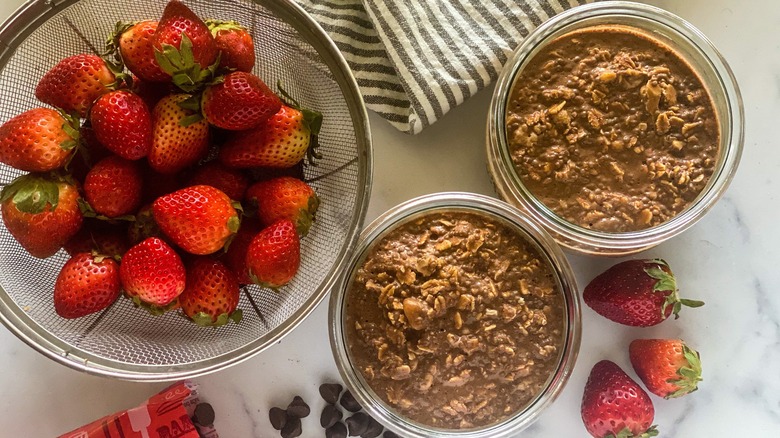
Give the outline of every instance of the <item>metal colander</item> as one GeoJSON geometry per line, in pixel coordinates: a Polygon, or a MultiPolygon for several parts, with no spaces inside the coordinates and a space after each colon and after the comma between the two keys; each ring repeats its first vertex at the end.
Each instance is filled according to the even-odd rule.
{"type": "MultiPolygon", "coordinates": [[[[344,59],[322,29],[299,7],[289,0],[188,0],[187,5],[201,17],[240,21],[252,31],[258,55],[254,72],[270,84],[282,83],[287,91],[303,105],[325,113],[319,142],[323,157],[317,167],[307,166],[305,176],[322,200],[317,219],[308,236],[302,240],[300,270],[294,280],[277,292],[253,286],[242,292],[239,308],[244,310],[243,322],[216,328],[200,328],[173,312],[155,318],[121,298],[106,311],[75,320],[64,320],[55,313],[52,296],[55,278],[68,257],[63,251],[43,261],[28,255],[3,226],[0,232],[0,318],[11,331],[40,352],[68,366],[91,373],[135,380],[159,381],[189,377],[220,369],[252,356],[279,340],[305,318],[326,294],[355,243],[365,215],[371,179],[370,137],[366,111],[355,81],[344,59]]],[[[162,0],[30,0],[0,28],[0,124],[26,110],[41,106],[32,93],[43,74],[65,56],[98,51],[118,20],[159,19],[166,2],[162,0]]],[[[0,164],[0,183],[8,183],[22,172],[0,164]]]]}

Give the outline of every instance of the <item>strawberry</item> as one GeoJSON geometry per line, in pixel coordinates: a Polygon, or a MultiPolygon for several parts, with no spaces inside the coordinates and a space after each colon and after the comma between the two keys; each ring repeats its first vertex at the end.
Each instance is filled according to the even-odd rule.
{"type": "Polygon", "coordinates": [[[218,65],[217,61],[218,51],[213,37],[206,24],[179,0],[171,0],[166,6],[153,37],[153,44],[155,51],[155,58],[163,71],[170,75],[174,83],[185,91],[190,92],[209,79],[218,65]]]}
{"type": "Polygon", "coordinates": [[[192,261],[187,268],[187,282],[185,290],[179,297],[179,302],[185,315],[201,326],[218,326],[226,324],[231,318],[236,324],[240,321],[242,314],[241,310],[236,310],[239,299],[239,285],[233,273],[222,262],[204,257],[199,257],[192,261]]]}
{"type": "Polygon", "coordinates": [[[231,200],[242,200],[249,184],[249,179],[241,170],[226,167],[217,161],[212,161],[198,168],[197,168],[189,180],[189,185],[208,185],[216,188],[224,192],[231,200]]]}
{"type": "Polygon", "coordinates": [[[270,118],[279,111],[282,105],[281,101],[265,83],[259,77],[245,72],[238,71],[227,74],[219,83],[208,86],[203,92],[201,106],[204,117],[213,125],[223,129],[234,130],[246,130],[256,127],[270,118]]]}
{"type": "Polygon", "coordinates": [[[280,168],[291,167],[303,159],[310,147],[312,137],[317,135],[322,119],[321,114],[313,111],[296,109],[286,105],[282,105],[281,109],[267,121],[256,128],[249,130],[237,132],[234,137],[226,142],[220,150],[219,159],[226,166],[242,168],[257,167],[275,167],[280,168]]]}
{"type": "Polygon", "coordinates": [[[152,147],[148,156],[149,165],[157,172],[168,174],[175,173],[195,163],[207,153],[209,127],[208,123],[197,115],[181,107],[179,103],[191,97],[185,94],[174,94],[163,98],[154,109],[152,114],[153,126],[153,138],[152,147]]]}
{"type": "Polygon", "coordinates": [[[180,257],[171,247],[159,238],[151,237],[130,248],[122,258],[120,269],[120,277],[122,286],[126,293],[138,304],[148,304],[154,309],[166,310],[167,306],[176,303],[177,298],[185,289],[186,272],[180,257]]]}
{"type": "Polygon", "coordinates": [[[250,72],[254,66],[255,62],[255,56],[253,39],[247,29],[234,21],[207,20],[206,22],[215,40],[216,46],[220,53],[220,66],[227,69],[233,69],[239,71],[250,72]]]}
{"type": "Polygon", "coordinates": [[[81,117],[85,117],[89,108],[98,97],[110,91],[116,82],[116,78],[105,61],[96,55],[86,54],[81,54],[65,58],[45,74],[38,83],[35,94],[40,101],[61,109],[68,113],[76,113],[81,117]]]}
{"type": "Polygon", "coordinates": [[[646,392],[635,382],[617,365],[610,361],[604,360],[597,363],[593,368],[586,383],[581,408],[581,416],[587,430],[594,438],[644,438],[658,435],[657,427],[651,426],[654,416],[654,408],[652,402],[646,392]]]}
{"type": "Polygon", "coordinates": [[[601,315],[613,321],[626,325],[643,327],[656,325],[663,321],[673,313],[677,319],[681,306],[698,307],[703,306],[703,302],[679,298],[675,278],[666,262],[660,259],[652,260],[630,260],[619,263],[593,279],[586,287],[583,294],[584,302],[601,315]]]}
{"type": "Polygon", "coordinates": [[[70,239],[63,247],[69,255],[74,256],[79,253],[90,253],[93,251],[111,257],[121,257],[129,248],[126,236],[124,234],[124,230],[114,226],[105,226],[106,222],[96,220],[85,220],[79,232],[70,239]]]}
{"type": "Polygon", "coordinates": [[[257,284],[263,287],[278,288],[288,283],[296,275],[300,262],[300,251],[299,238],[293,222],[287,219],[282,219],[265,228],[252,239],[246,254],[246,263],[250,278],[257,284]]]}
{"type": "Polygon", "coordinates": [[[142,81],[159,82],[170,81],[170,76],[161,69],[155,58],[154,51],[154,36],[158,26],[158,21],[146,20],[134,23],[118,22],[114,33],[110,36],[108,50],[112,52],[118,50],[121,60],[128,69],[142,81]]]}
{"type": "Polygon", "coordinates": [[[71,155],[79,139],[78,128],[78,121],[68,117],[64,117],[56,111],[48,108],[37,108],[25,112],[9,120],[0,127],[0,162],[24,171],[39,172],[44,172],[57,169],[64,166],[71,155]]]}
{"type": "Polygon", "coordinates": [[[236,233],[240,224],[238,214],[229,197],[223,192],[213,187],[204,185],[197,185],[178,190],[159,198],[153,203],[152,209],[154,218],[164,233],[177,245],[189,253],[200,255],[204,255],[213,253],[224,247],[230,237],[236,233]]]}
{"type": "Polygon", "coordinates": [[[636,339],[629,345],[629,354],[632,365],[637,374],[650,392],[667,399],[679,397],[697,390],[697,383],[702,380],[701,375],[702,370],[699,353],[686,345],[681,339],[636,339]]]}
{"type": "Polygon", "coordinates": [[[255,221],[245,220],[230,244],[223,258],[224,263],[234,274],[239,284],[244,285],[253,283],[248,271],[246,254],[251,243],[255,236],[262,230],[262,226],[255,221]]]}
{"type": "Polygon", "coordinates": [[[123,158],[130,160],[135,160],[145,157],[149,152],[152,146],[152,115],[141,97],[129,91],[119,90],[102,95],[94,104],[90,112],[90,119],[92,128],[98,141],[108,149],[123,158]]]}
{"type": "Polygon", "coordinates": [[[63,318],[79,318],[102,310],[110,306],[120,296],[120,284],[119,265],[114,259],[89,253],[80,253],[75,255],[65,263],[58,276],[54,288],[54,304],[56,313],[63,318]]]}
{"type": "Polygon", "coordinates": [[[79,194],[76,186],[68,182],[36,174],[28,174],[18,178],[3,189],[0,199],[3,221],[11,234],[32,256],[39,258],[45,258],[54,254],[73,236],[79,231],[83,221],[83,217],[78,205],[79,194]]]}
{"type": "Polygon", "coordinates": [[[115,218],[132,213],[140,206],[143,182],[140,166],[135,162],[126,160],[117,156],[111,156],[100,161],[90,170],[85,179],[83,188],[86,200],[95,212],[108,218],[115,218]]]}
{"type": "Polygon", "coordinates": [[[280,177],[271,180],[263,181],[254,184],[247,191],[245,200],[251,205],[257,207],[257,216],[264,224],[268,225],[280,219],[289,219],[295,224],[298,234],[302,237],[307,235],[319,205],[319,199],[311,187],[301,180],[291,177],[280,177]]]}

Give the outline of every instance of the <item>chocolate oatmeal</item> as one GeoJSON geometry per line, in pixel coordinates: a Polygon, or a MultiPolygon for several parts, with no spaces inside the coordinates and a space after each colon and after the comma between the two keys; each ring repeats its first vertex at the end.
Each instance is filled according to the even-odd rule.
{"type": "Polygon", "coordinates": [[[640,230],[666,222],[687,207],[700,193],[710,178],[717,160],[720,138],[717,118],[711,99],[700,78],[678,53],[663,43],[637,30],[622,26],[595,26],[567,34],[552,42],[534,57],[516,80],[507,111],[507,135],[513,163],[523,184],[542,202],[565,220],[590,229],[609,232],[622,232],[640,230]]]}
{"type": "Polygon", "coordinates": [[[441,428],[462,429],[494,424],[521,410],[541,392],[556,369],[563,348],[565,328],[563,297],[548,263],[524,237],[503,224],[479,214],[467,212],[432,213],[402,225],[392,231],[372,247],[354,279],[347,297],[346,320],[347,343],[352,361],[378,396],[408,418],[423,424],[441,428]]]}

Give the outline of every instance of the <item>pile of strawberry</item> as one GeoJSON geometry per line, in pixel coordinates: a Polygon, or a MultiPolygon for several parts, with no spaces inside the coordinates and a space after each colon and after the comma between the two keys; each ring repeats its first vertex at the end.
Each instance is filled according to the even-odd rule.
{"type": "MultiPolygon", "coordinates": [[[[699,307],[705,303],[679,297],[675,278],[668,264],[662,259],[647,260],[630,260],[619,263],[593,279],[586,287],[583,294],[584,302],[602,316],[621,324],[638,327],[647,327],[659,324],[673,314],[677,318],[682,306],[699,307]]],[[[595,438],[644,438],[658,435],[658,430],[652,425],[655,412],[652,401],[646,392],[615,363],[607,360],[602,360],[593,367],[585,387],[581,409],[582,418],[588,432],[595,438]]],[[[628,349],[630,361],[637,375],[651,393],[666,399],[680,397],[697,390],[702,371],[699,353],[689,347],[681,339],[634,339],[628,349]]]]}
{"type": "Polygon", "coordinates": [[[322,115],[302,108],[280,88],[281,98],[251,71],[255,63],[254,43],[247,30],[234,22],[203,21],[179,0],[169,1],[160,20],[118,24],[103,56],[80,54],[63,59],[42,77],[34,95],[50,107],[32,108],[0,126],[0,162],[29,173],[6,185],[0,198],[3,221],[11,234],[28,253],[39,258],[50,257],[64,247],[71,256],[60,271],[53,290],[56,313],[65,318],[77,318],[105,309],[123,293],[156,314],[177,308],[199,325],[220,325],[240,318],[238,307],[240,285],[253,283],[272,288],[284,286],[296,275],[300,261],[300,239],[307,234],[320,201],[302,178],[303,159],[312,159],[322,115]]]}

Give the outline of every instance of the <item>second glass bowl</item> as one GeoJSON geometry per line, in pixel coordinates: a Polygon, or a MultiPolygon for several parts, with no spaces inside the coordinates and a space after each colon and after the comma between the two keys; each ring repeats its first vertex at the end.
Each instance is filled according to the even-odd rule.
{"type": "MultiPolygon", "coordinates": [[[[516,437],[519,431],[528,426],[560,393],[572,372],[579,349],[581,333],[581,319],[578,292],[573,272],[561,249],[545,230],[513,207],[494,198],[468,193],[451,192],[428,195],[408,201],[390,210],[375,220],[366,228],[338,286],[332,292],[329,310],[329,332],[332,349],[341,377],[357,400],[372,417],[406,438],[489,438],[516,437]],[[524,408],[486,426],[458,429],[437,428],[411,420],[383,400],[372,388],[357,365],[350,349],[346,314],[348,305],[356,302],[350,300],[352,286],[356,275],[374,246],[395,230],[418,219],[440,213],[471,213],[506,227],[511,233],[522,238],[538,255],[538,259],[549,268],[551,280],[561,295],[562,308],[560,312],[563,322],[556,365],[542,388],[524,408]]],[[[523,336],[518,332],[512,336],[519,341],[523,336]]],[[[412,393],[403,397],[415,397],[412,393]]]]}

